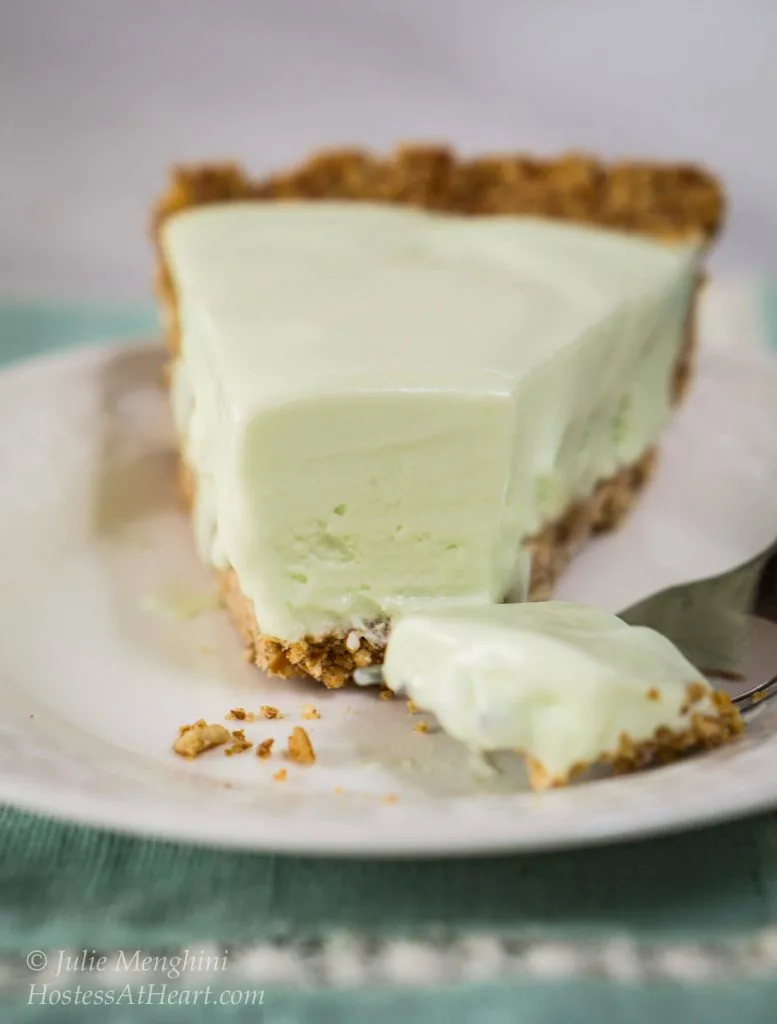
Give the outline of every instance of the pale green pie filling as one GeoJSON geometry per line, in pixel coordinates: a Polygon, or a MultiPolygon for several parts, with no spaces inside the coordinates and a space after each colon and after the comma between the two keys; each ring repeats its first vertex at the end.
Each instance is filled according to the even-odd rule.
{"type": "Polygon", "coordinates": [[[648,742],[660,726],[677,735],[690,727],[691,714],[700,712],[718,718],[707,682],[666,637],[648,628],[629,626],[607,611],[566,602],[548,601],[433,611],[400,617],[394,624],[386,653],[384,675],[391,690],[407,693],[419,707],[434,713],[445,731],[474,750],[483,752],[514,749],[534,758],[552,778],[564,780],[574,765],[591,765],[604,755],[616,755],[623,734],[636,744],[648,742]],[[704,688],[708,694],[689,708],[688,688],[693,682],[704,688]]]}
{"type": "Polygon", "coordinates": [[[376,203],[255,201],[202,207],[176,215],[165,224],[161,240],[177,293],[182,343],[173,378],[174,409],[186,459],[196,477],[196,528],[202,557],[217,567],[233,566],[263,633],[286,640],[369,627],[402,611],[497,602],[526,586],[522,542],[620,467],[635,461],[654,443],[668,420],[672,372],[678,356],[700,251],[696,245],[670,246],[619,233],[514,216],[463,218],[376,203]]]}

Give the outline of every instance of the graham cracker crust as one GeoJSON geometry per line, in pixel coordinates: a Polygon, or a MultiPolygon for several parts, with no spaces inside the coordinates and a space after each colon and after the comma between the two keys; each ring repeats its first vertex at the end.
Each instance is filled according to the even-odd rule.
{"type": "MultiPolygon", "coordinates": [[[[173,358],[181,345],[174,286],[158,240],[163,221],[183,210],[207,204],[245,200],[342,199],[396,203],[461,214],[531,214],[636,233],[668,241],[691,236],[710,242],[720,228],[724,210],[723,192],[714,178],[695,166],[631,162],[607,164],[579,153],[545,160],[520,155],[490,156],[460,160],[446,147],[402,146],[390,157],[380,158],[358,149],[321,152],[289,172],[262,179],[251,179],[237,163],[174,167],[168,187],[156,205],[151,228],[158,255],[156,284],[165,319],[167,346],[173,358]]],[[[224,598],[246,642],[246,659],[281,678],[307,674],[332,689],[345,685],[355,669],[382,662],[385,641],[375,636],[360,637],[356,650],[345,634],[288,642],[262,634],[251,603],[242,592],[232,569],[217,572],[224,598]]],[[[531,599],[548,598],[559,575],[590,535],[615,528],[627,514],[655,467],[656,450],[652,448],[633,464],[598,484],[593,493],[531,539],[532,561],[531,599]]],[[[695,343],[694,314],[690,308],[684,347],[678,358],[673,387],[675,403],[684,395],[691,375],[695,343]]],[[[194,499],[194,479],[182,459],[181,489],[189,505],[194,499]]]]}
{"type": "Polygon", "coordinates": [[[614,774],[624,774],[653,766],[671,763],[700,750],[708,750],[730,743],[743,733],[744,725],[741,714],[727,693],[719,691],[708,692],[701,683],[690,683],[686,692],[687,709],[690,713],[687,728],[675,732],[664,726],[658,727],[648,741],[636,742],[624,733],[620,736],[617,750],[611,753],[603,754],[593,762],[573,765],[567,773],[554,776],[538,761],[530,756],[525,758],[530,784],[533,790],[539,791],[566,786],[594,767],[609,767],[614,774]],[[708,698],[711,704],[711,710],[704,711],[700,709],[703,701],[708,698]]]}

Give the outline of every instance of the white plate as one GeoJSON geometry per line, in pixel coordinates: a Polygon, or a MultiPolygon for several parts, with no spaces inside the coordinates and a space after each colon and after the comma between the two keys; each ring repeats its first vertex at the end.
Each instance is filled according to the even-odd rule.
{"type": "MultiPolygon", "coordinates": [[[[153,347],[130,346],[36,361],[0,374],[0,699],[0,798],[21,808],[132,832],[234,847],[317,853],[431,855],[544,848],[620,839],[716,820],[777,804],[777,701],[761,706],[741,744],[667,768],[536,796],[528,792],[518,758],[506,759],[504,774],[486,783],[474,780],[462,748],[442,735],[416,733],[403,703],[353,689],[330,693],[316,686],[272,680],[242,662],[239,640],[223,610],[179,622],[147,607],[149,597],[174,584],[208,591],[213,584],[194,556],[188,523],[174,498],[172,445],[165,397],[159,385],[161,358],[153,347]],[[286,718],[247,725],[249,739],[276,738],[276,756],[262,762],[251,752],[227,759],[219,749],[189,764],[169,749],[179,724],[201,717],[219,721],[232,706],[257,709],[261,703],[278,705],[286,718]],[[284,765],[280,749],[306,702],[315,703],[322,718],[305,722],[319,756],[314,767],[289,764],[286,782],[272,782],[271,774],[284,765]]],[[[667,584],[725,569],[767,545],[777,531],[777,363],[767,355],[706,352],[692,394],[668,433],[658,476],[624,530],[592,544],[567,575],[559,594],[617,609],[667,584]]]]}

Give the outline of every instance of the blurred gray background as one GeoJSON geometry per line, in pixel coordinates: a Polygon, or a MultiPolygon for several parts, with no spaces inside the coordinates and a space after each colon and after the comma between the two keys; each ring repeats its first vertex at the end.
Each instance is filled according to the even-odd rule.
{"type": "Polygon", "coordinates": [[[148,209],[171,161],[239,157],[258,173],[300,158],[316,146],[353,142],[388,148],[401,139],[454,141],[462,150],[584,148],[605,154],[697,159],[718,170],[728,183],[732,202],[730,225],[715,262],[728,270],[777,269],[777,147],[774,136],[777,99],[777,4],[768,0],[349,0],[0,0],[0,295],[145,300],[149,295],[148,209]]]}

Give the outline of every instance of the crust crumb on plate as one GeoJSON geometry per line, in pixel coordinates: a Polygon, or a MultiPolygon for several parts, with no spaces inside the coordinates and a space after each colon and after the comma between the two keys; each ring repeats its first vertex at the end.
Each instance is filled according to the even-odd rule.
{"type": "Polygon", "coordinates": [[[209,724],[203,718],[194,723],[179,727],[179,734],[173,744],[173,749],[175,753],[190,759],[196,757],[210,749],[217,747],[226,743],[232,738],[229,732],[224,726],[215,723],[209,724]]]}
{"type": "Polygon", "coordinates": [[[299,726],[295,726],[289,736],[287,749],[290,760],[302,764],[313,764],[316,760],[316,756],[310,739],[305,729],[299,726]]]}
{"type": "Polygon", "coordinates": [[[420,721],[413,725],[413,731],[420,733],[428,733],[429,729],[429,724],[425,721],[420,721]]]}
{"type": "Polygon", "coordinates": [[[277,707],[266,705],[261,705],[260,712],[265,719],[280,719],[284,717],[277,707]]]}
{"type": "Polygon", "coordinates": [[[275,772],[272,776],[273,781],[278,782],[282,782],[287,780],[287,771],[284,767],[275,772]]]}
{"type": "Polygon", "coordinates": [[[387,688],[382,688],[379,692],[378,696],[380,700],[391,700],[395,698],[395,693],[391,690],[387,688]]]}
{"type": "Polygon", "coordinates": [[[265,759],[270,758],[274,740],[273,738],[268,738],[257,744],[256,750],[256,754],[258,758],[265,759]]]}
{"type": "Polygon", "coordinates": [[[256,715],[252,712],[247,711],[242,708],[234,708],[229,711],[226,717],[227,720],[234,720],[250,722],[254,722],[256,719],[256,715]]]}
{"type": "Polygon", "coordinates": [[[240,729],[232,731],[231,735],[232,739],[232,744],[224,752],[226,756],[231,756],[242,753],[254,746],[252,742],[246,739],[244,730],[240,729]]]}
{"type": "Polygon", "coordinates": [[[413,715],[418,714],[420,710],[418,706],[412,699],[408,699],[406,703],[407,711],[409,715],[413,715]]]}
{"type": "Polygon", "coordinates": [[[311,720],[320,719],[321,716],[316,707],[311,704],[304,704],[301,710],[302,718],[306,720],[311,720]]]}
{"type": "Polygon", "coordinates": [[[399,799],[398,795],[394,793],[390,793],[385,795],[381,798],[381,802],[385,804],[396,804],[399,799]]]}

